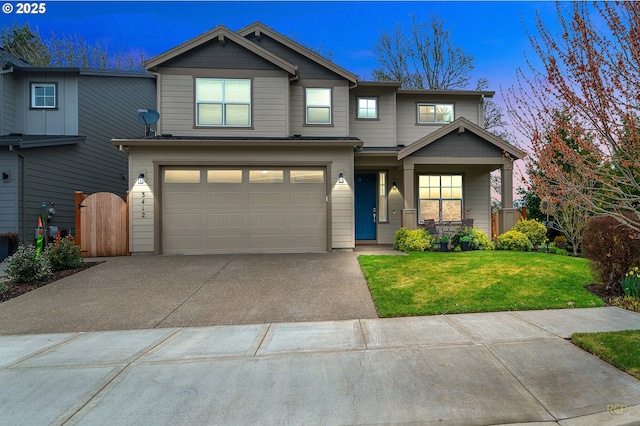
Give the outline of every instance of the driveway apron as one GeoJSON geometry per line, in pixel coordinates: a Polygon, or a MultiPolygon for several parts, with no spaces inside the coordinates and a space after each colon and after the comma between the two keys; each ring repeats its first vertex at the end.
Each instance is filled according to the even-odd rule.
{"type": "Polygon", "coordinates": [[[0,334],[23,334],[82,331],[123,330],[157,328],[337,320],[365,318],[377,318],[376,310],[355,254],[346,252],[313,254],[210,255],[194,256],[138,256],[109,258],[103,263],[19,297],[0,304],[0,334]]]}

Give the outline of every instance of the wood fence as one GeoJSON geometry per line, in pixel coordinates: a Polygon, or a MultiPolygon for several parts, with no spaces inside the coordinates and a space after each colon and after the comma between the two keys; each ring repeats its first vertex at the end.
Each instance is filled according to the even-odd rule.
{"type": "Polygon", "coordinates": [[[85,194],[76,190],[76,243],[80,245],[83,256],[92,257],[124,256],[129,255],[128,236],[128,203],[115,194],[104,192],[85,194]]]}
{"type": "MultiPolygon", "coordinates": [[[[493,241],[497,240],[498,234],[498,213],[493,211],[491,218],[491,236],[493,241]]],[[[521,220],[526,219],[527,215],[526,207],[523,206],[521,210],[517,212],[516,217],[516,222],[521,220]]]]}

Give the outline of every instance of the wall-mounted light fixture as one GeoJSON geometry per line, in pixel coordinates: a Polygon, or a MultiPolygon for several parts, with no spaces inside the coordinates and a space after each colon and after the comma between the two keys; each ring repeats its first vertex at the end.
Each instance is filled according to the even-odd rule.
{"type": "Polygon", "coordinates": [[[392,190],[397,190],[397,186],[395,181],[393,181],[392,186],[392,190]]]}
{"type": "Polygon", "coordinates": [[[344,176],[342,172],[340,173],[339,174],[338,183],[344,183],[344,176]]]}
{"type": "Polygon", "coordinates": [[[139,184],[143,184],[144,182],[144,177],[145,177],[144,173],[140,173],[137,179],[137,183],[139,184]]]}

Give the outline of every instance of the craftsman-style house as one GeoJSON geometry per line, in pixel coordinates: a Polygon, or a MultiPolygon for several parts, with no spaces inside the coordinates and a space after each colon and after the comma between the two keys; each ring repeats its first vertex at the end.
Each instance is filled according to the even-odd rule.
{"type": "Polygon", "coordinates": [[[503,183],[500,228],[505,231],[516,221],[512,203],[512,163],[524,153],[483,129],[483,100],[495,94],[487,91],[402,90],[397,83],[368,82],[260,23],[255,23],[236,32],[220,26],[147,61],[146,69],[157,77],[158,121],[154,136],[137,139],[113,139],[112,144],[129,153],[131,252],[136,253],[181,253],[316,252],[353,249],[358,244],[393,244],[395,231],[403,226],[411,229],[435,222],[436,226],[458,226],[471,218],[475,227],[490,234],[490,172],[501,169],[503,183]]]}

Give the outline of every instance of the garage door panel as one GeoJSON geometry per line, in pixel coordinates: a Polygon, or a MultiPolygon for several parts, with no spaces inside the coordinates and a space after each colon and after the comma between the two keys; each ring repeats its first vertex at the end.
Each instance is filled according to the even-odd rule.
{"type": "Polygon", "coordinates": [[[208,192],[207,194],[206,203],[209,205],[216,205],[217,208],[235,208],[244,204],[243,197],[243,192],[208,192]]]}
{"type": "MultiPolygon", "coordinates": [[[[219,214],[207,214],[207,228],[222,228],[222,230],[226,230],[228,228],[241,228],[244,226],[243,222],[243,216],[238,214],[230,213],[223,213],[219,214]]],[[[234,232],[238,232],[235,229],[234,232]]]]}
{"type": "Polygon", "coordinates": [[[249,192],[249,205],[253,207],[268,206],[280,206],[284,203],[285,197],[284,193],[280,192],[249,192]]]}
{"type": "Polygon", "coordinates": [[[282,180],[271,178],[271,182],[256,181],[252,184],[247,177],[255,167],[237,167],[234,182],[222,184],[218,175],[211,172],[212,167],[199,167],[200,176],[208,176],[199,183],[162,183],[162,213],[163,253],[169,253],[296,252],[327,251],[327,214],[325,172],[319,177],[315,175],[297,177],[298,181],[290,184],[290,169],[283,167],[282,180]]]}

